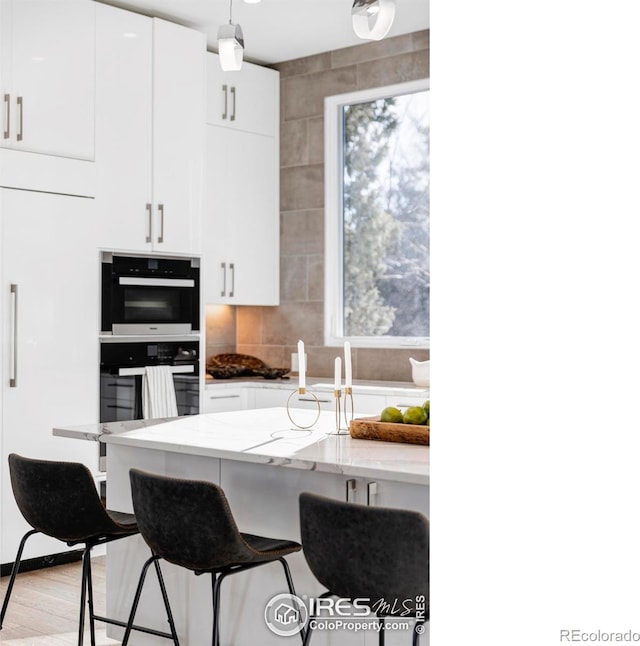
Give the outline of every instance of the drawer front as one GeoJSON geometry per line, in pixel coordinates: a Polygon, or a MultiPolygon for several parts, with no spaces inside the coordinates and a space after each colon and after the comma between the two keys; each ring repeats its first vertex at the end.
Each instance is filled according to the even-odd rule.
{"type": "Polygon", "coordinates": [[[248,407],[248,400],[247,389],[237,388],[239,389],[211,389],[205,390],[202,405],[202,412],[207,413],[222,412],[240,410],[246,410],[248,407]]]}

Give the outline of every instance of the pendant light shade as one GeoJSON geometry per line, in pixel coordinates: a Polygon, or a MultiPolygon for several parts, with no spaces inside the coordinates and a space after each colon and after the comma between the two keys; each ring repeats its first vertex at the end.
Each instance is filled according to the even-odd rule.
{"type": "Polygon", "coordinates": [[[229,17],[229,23],[221,26],[218,31],[218,51],[220,64],[223,71],[236,71],[241,69],[243,57],[244,45],[243,33],[240,24],[236,25],[232,23],[232,10],[233,0],[230,0],[229,17]]]}
{"type": "Polygon", "coordinates": [[[230,23],[219,27],[218,33],[218,47],[219,59],[222,70],[227,71],[233,71],[241,69],[243,59],[244,41],[241,26],[230,23]]]}
{"type": "Polygon", "coordinates": [[[392,25],[395,13],[395,0],[354,0],[352,8],[352,23],[354,31],[358,37],[367,40],[380,40],[386,36],[392,25]]]}

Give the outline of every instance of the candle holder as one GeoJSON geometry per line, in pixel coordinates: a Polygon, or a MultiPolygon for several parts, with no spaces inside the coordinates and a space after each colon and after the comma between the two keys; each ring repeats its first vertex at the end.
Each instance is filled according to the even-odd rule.
{"type": "Polygon", "coordinates": [[[354,404],[352,387],[348,386],[350,387],[345,387],[344,415],[345,423],[348,430],[351,421],[354,419],[354,404]],[[349,402],[350,415],[348,415],[347,408],[347,402],[349,402]]]}
{"type": "MultiPolygon", "coordinates": [[[[341,426],[341,397],[342,393],[341,389],[334,389],[335,407],[335,431],[328,434],[331,435],[345,435],[349,434],[348,427],[348,423],[346,428],[341,426]]],[[[346,401],[347,397],[345,395],[345,422],[347,418],[346,415],[346,401]]],[[[353,411],[353,402],[351,397],[351,406],[353,411]]]]}
{"type": "Polygon", "coordinates": [[[287,414],[291,422],[297,429],[306,430],[312,428],[316,423],[320,417],[321,409],[318,397],[311,391],[307,392],[306,388],[302,387],[292,391],[287,400],[286,408],[287,410],[287,414]],[[307,394],[311,395],[315,400],[317,407],[317,414],[313,422],[307,426],[298,424],[294,419],[291,413],[290,402],[292,397],[297,394],[303,395],[307,394]]]}

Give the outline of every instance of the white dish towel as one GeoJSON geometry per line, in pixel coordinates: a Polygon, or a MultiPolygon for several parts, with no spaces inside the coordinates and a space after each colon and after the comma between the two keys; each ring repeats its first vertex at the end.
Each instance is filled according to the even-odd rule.
{"type": "Polygon", "coordinates": [[[178,416],[176,399],[173,376],[170,366],[149,366],[145,368],[145,372],[143,379],[142,399],[143,415],[143,419],[152,419],[178,416]]]}

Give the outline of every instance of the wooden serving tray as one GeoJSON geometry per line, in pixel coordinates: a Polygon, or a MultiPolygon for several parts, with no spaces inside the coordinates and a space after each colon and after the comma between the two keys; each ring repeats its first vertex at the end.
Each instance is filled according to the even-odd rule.
{"type": "Polygon", "coordinates": [[[379,417],[357,418],[351,421],[349,429],[351,437],[361,439],[429,445],[430,441],[430,427],[428,426],[397,423],[381,422],[379,417]]]}

